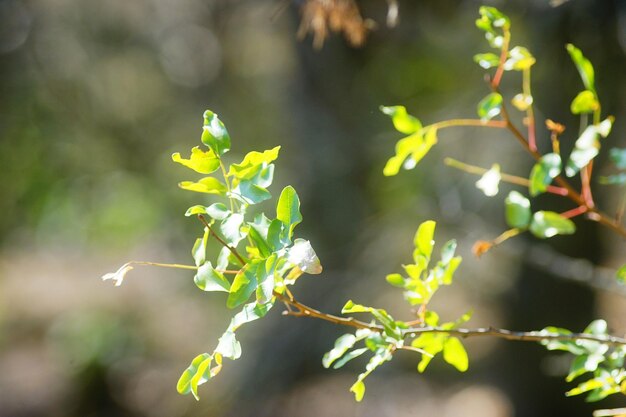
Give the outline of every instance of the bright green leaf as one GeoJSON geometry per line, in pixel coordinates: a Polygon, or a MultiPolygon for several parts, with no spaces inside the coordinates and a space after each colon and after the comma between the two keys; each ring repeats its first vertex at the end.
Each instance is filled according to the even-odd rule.
{"type": "Polygon", "coordinates": [[[530,175],[529,190],[531,196],[535,196],[546,191],[547,190],[547,186],[551,184],[552,180],[560,174],[562,165],[560,156],[555,153],[547,153],[534,165],[530,175]]]}
{"type": "Polygon", "coordinates": [[[459,339],[455,337],[450,337],[443,343],[443,357],[446,362],[450,364],[456,368],[461,372],[465,372],[468,368],[469,362],[467,353],[463,345],[459,339]]]}
{"type": "Polygon", "coordinates": [[[242,179],[249,179],[255,176],[259,170],[277,158],[281,147],[277,146],[272,149],[261,152],[254,151],[247,153],[241,163],[237,164],[232,164],[229,169],[228,176],[233,176],[242,179]]]}
{"type": "Polygon", "coordinates": [[[573,114],[591,113],[599,109],[599,103],[595,95],[592,91],[588,90],[584,90],[577,95],[573,100],[570,106],[570,109],[573,114]]]}
{"type": "Polygon", "coordinates": [[[207,261],[199,267],[194,279],[195,284],[203,291],[219,291],[230,292],[230,283],[223,275],[223,274],[215,270],[211,263],[207,261]]]}
{"type": "Polygon", "coordinates": [[[335,361],[344,355],[347,350],[351,349],[354,345],[357,340],[356,336],[352,334],[344,334],[338,338],[335,342],[333,349],[326,353],[323,357],[322,363],[325,368],[329,368],[335,361]]]}
{"type": "Polygon", "coordinates": [[[179,379],[177,385],[177,391],[181,394],[187,394],[192,392],[195,398],[198,399],[197,390],[197,384],[196,389],[192,390],[191,380],[198,372],[200,366],[207,361],[211,362],[212,356],[207,353],[203,353],[203,354],[196,356],[192,361],[190,365],[183,373],[179,379]]]}
{"type": "Polygon", "coordinates": [[[188,217],[193,216],[199,214],[206,214],[206,207],[205,207],[201,205],[195,205],[191,207],[186,211],[185,216],[188,217]]]}
{"type": "Polygon", "coordinates": [[[416,233],[414,240],[414,244],[419,253],[425,257],[429,260],[430,259],[435,241],[433,241],[436,222],[432,220],[428,220],[420,224],[416,233]]]}
{"type": "Polygon", "coordinates": [[[353,313],[370,312],[373,310],[371,307],[367,307],[359,304],[355,304],[352,300],[348,300],[342,309],[342,314],[353,313]]]}
{"type": "Polygon", "coordinates": [[[616,273],[616,277],[619,282],[623,284],[626,284],[626,264],[624,264],[618,269],[616,273]]]}
{"type": "Polygon", "coordinates": [[[288,237],[290,240],[294,229],[302,220],[302,216],[300,213],[300,201],[294,188],[290,186],[286,186],[282,191],[278,201],[276,210],[277,212],[277,219],[281,221],[285,226],[288,233],[288,237]]]}
{"type": "Polygon", "coordinates": [[[515,228],[526,228],[531,219],[530,201],[517,191],[511,191],[505,200],[505,211],[506,221],[509,226],[515,228]]]}
{"type": "Polygon", "coordinates": [[[358,380],[350,387],[350,392],[353,392],[355,396],[355,400],[358,402],[362,401],[365,391],[365,385],[362,380],[358,380]]]}
{"type": "Polygon", "coordinates": [[[197,182],[187,181],[180,182],[178,185],[181,189],[197,192],[212,194],[224,195],[227,189],[225,185],[221,182],[215,178],[211,177],[205,177],[197,182]]]}
{"type": "Polygon", "coordinates": [[[227,308],[234,308],[242,304],[247,301],[252,293],[256,290],[257,282],[256,274],[259,263],[254,261],[247,264],[236,275],[231,287],[230,293],[227,300],[227,308]]]}
{"type": "Polygon", "coordinates": [[[535,58],[532,55],[525,47],[516,46],[509,51],[509,56],[504,65],[504,70],[515,70],[520,71],[528,69],[536,62],[535,58]]]}
{"type": "Polygon", "coordinates": [[[503,102],[502,96],[498,93],[490,93],[478,103],[477,109],[477,113],[481,120],[486,121],[491,119],[496,116],[500,114],[501,110],[502,100],[503,102]]]}
{"type": "Polygon", "coordinates": [[[259,304],[256,302],[245,304],[242,310],[233,317],[229,326],[229,330],[233,332],[237,330],[242,325],[256,320],[261,318],[265,316],[269,310],[273,307],[273,303],[271,302],[263,304],[259,304]]]}
{"type": "Polygon", "coordinates": [[[390,284],[396,287],[403,288],[405,287],[405,279],[400,274],[394,273],[395,274],[390,274],[386,276],[386,281],[390,284]]]}
{"type": "Polygon", "coordinates": [[[368,348],[359,348],[361,349],[356,349],[346,354],[333,365],[333,369],[338,369],[342,367],[348,362],[360,356],[369,350],[368,348]]]}
{"type": "Polygon", "coordinates": [[[223,220],[229,216],[231,212],[223,203],[214,203],[207,207],[206,208],[206,213],[212,218],[216,220],[223,220]]]}
{"type": "Polygon", "coordinates": [[[418,119],[408,114],[404,106],[381,106],[380,109],[383,113],[391,117],[395,128],[400,132],[406,134],[410,135],[417,132],[422,129],[422,125],[418,119]]]}
{"type": "Polygon", "coordinates": [[[225,127],[224,123],[220,120],[216,114],[209,110],[204,112],[204,123],[202,136],[201,138],[202,142],[218,155],[222,155],[230,150],[231,142],[230,137],[225,127]]]}
{"type": "Polygon", "coordinates": [[[205,230],[203,237],[196,240],[192,249],[192,256],[195,262],[196,266],[200,266],[205,263],[206,257],[206,249],[208,241],[209,233],[208,229],[205,230]]]}
{"type": "Polygon", "coordinates": [[[191,155],[189,159],[183,159],[179,152],[172,154],[172,160],[197,172],[203,174],[209,174],[219,169],[220,161],[216,156],[213,150],[203,151],[198,147],[194,147],[191,151],[191,155]]]}
{"type": "Polygon", "coordinates": [[[598,319],[591,322],[585,329],[582,333],[590,334],[598,336],[604,336],[608,334],[608,325],[606,321],[602,319],[598,319]]]}
{"type": "Polygon", "coordinates": [[[487,69],[499,66],[500,57],[493,53],[483,53],[474,55],[473,60],[483,68],[487,69]]]}
{"type": "Polygon", "coordinates": [[[288,251],[288,261],[297,266],[304,272],[310,274],[320,274],[323,268],[322,267],[320,261],[311,245],[309,241],[302,239],[296,239],[292,247],[288,251]]]}
{"type": "Polygon", "coordinates": [[[593,93],[595,94],[595,81],[594,70],[592,65],[590,61],[582,54],[581,50],[576,47],[572,44],[567,44],[566,48],[571,58],[576,66],[585,87],[593,93]]]}
{"type": "Polygon", "coordinates": [[[244,215],[240,213],[231,213],[221,222],[219,228],[226,242],[235,247],[245,236],[241,229],[244,221],[244,215]]]}
{"type": "Polygon", "coordinates": [[[229,330],[225,332],[219,340],[217,348],[216,347],[215,352],[219,353],[225,357],[234,360],[238,359],[241,355],[241,347],[240,343],[236,339],[235,333],[229,330]]]}
{"type": "Polygon", "coordinates": [[[575,233],[576,228],[574,223],[569,219],[562,216],[558,213],[549,211],[539,211],[534,214],[529,229],[537,238],[549,238],[558,235],[566,235],[575,233]]]}

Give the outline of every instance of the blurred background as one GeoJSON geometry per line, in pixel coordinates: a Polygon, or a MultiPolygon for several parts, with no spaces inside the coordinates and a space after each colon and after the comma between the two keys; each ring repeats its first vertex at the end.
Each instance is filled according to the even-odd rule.
{"type": "MultiPolygon", "coordinates": [[[[383,277],[410,260],[414,230],[426,218],[438,220],[437,242],[457,237],[464,259],[456,284],[439,292],[433,306],[447,320],[474,308],[473,326],[499,326],[527,331],[553,325],[581,330],[593,319],[604,316],[616,336],[626,333],[625,288],[612,286],[612,271],[626,260],[623,242],[593,224],[580,220],[576,236],[540,241],[522,235],[476,260],[471,254],[472,242],[492,239],[505,229],[502,200],[511,188],[502,184],[499,196],[487,199],[474,185],[477,179],[442,165],[444,155],[487,168],[498,161],[506,172],[527,175],[533,163],[507,133],[470,128],[441,131],[439,143],[416,170],[385,179],[381,171],[400,136],[377,106],[403,104],[426,124],[451,117],[475,117],[475,105],[488,91],[472,55],[489,49],[474,23],[481,2],[472,0],[400,0],[397,27],[386,27],[387,1],[358,0],[361,15],[377,23],[358,49],[335,33],[316,50],[312,36],[297,40],[303,0],[0,0],[0,385],[0,416],[240,416],[467,416],[472,417],[589,416],[594,408],[578,397],[565,399],[568,357],[546,352],[540,345],[488,340],[467,340],[471,368],[463,375],[436,359],[423,376],[415,371],[420,357],[403,352],[368,379],[365,400],[357,405],[348,389],[365,364],[359,360],[336,372],[322,369],[321,357],[344,330],[316,321],[281,316],[279,306],[265,319],[239,331],[244,357],[226,364],[218,379],[200,387],[201,402],[176,394],[176,380],[196,354],[212,350],[230,318],[223,295],[199,291],[186,271],[137,268],[119,289],[99,278],[129,260],[190,263],[192,242],[201,232],[200,224],[182,216],[188,206],[213,200],[177,189],[176,182],[195,178],[190,171],[171,162],[170,155],[199,145],[203,110],[212,108],[226,124],[233,139],[232,162],[249,151],[282,145],[273,192],[290,183],[299,191],[304,219],[297,234],[311,240],[325,268],[323,275],[301,280],[294,293],[301,301],[329,312],[337,312],[348,298],[387,309],[397,317],[411,317],[400,292],[386,284],[383,277]]],[[[583,88],[563,44],[576,43],[593,62],[604,112],[617,117],[606,147],[626,145],[626,1],[592,0],[487,1],[512,17],[513,43],[527,46],[537,58],[532,77],[542,150],[550,146],[542,121],[548,117],[568,126],[562,147],[571,149],[579,123],[569,112],[569,101],[583,88]]],[[[615,210],[624,190],[597,186],[596,200],[608,213],[615,210]]],[[[510,97],[520,91],[520,74],[507,73],[502,90],[510,97]]],[[[571,209],[568,204],[543,197],[533,200],[533,208],[571,209]]],[[[624,397],[601,403],[601,407],[624,406],[624,397]]],[[[611,173],[609,165],[600,163],[596,173],[611,173]]]]}

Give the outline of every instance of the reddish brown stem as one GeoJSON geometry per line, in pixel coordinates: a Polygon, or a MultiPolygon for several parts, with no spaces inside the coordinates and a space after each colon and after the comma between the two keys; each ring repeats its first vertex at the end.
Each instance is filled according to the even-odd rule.
{"type": "Polygon", "coordinates": [[[588,211],[588,207],[584,206],[580,206],[560,214],[562,217],[570,219],[585,213],[588,211]]]}

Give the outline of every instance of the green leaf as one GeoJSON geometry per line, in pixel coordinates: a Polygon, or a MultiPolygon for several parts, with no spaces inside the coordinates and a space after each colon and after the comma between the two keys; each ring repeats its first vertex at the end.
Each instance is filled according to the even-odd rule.
{"type": "Polygon", "coordinates": [[[608,334],[608,325],[606,321],[602,319],[598,319],[591,322],[585,329],[582,333],[589,334],[600,336],[604,336],[608,334]]]}
{"type": "Polygon", "coordinates": [[[600,388],[604,385],[603,381],[599,379],[591,379],[580,384],[575,388],[565,393],[566,396],[572,396],[581,394],[595,389],[600,388]]]}
{"type": "Polygon", "coordinates": [[[390,284],[396,287],[403,288],[405,287],[405,279],[400,274],[394,273],[395,274],[390,274],[386,276],[386,281],[390,284]]]}
{"type": "Polygon", "coordinates": [[[300,213],[300,202],[297,194],[294,188],[290,186],[286,186],[282,191],[277,204],[277,219],[281,221],[285,226],[287,231],[287,235],[290,240],[292,236],[294,228],[302,221],[302,216],[300,213]]]}
{"type": "Polygon", "coordinates": [[[249,179],[253,177],[264,167],[271,162],[277,159],[281,146],[277,146],[269,150],[262,152],[253,151],[248,153],[244,158],[240,164],[232,164],[229,169],[228,176],[233,176],[240,179],[249,179]]]}
{"type": "Polygon", "coordinates": [[[206,214],[206,207],[205,207],[201,205],[195,205],[191,207],[186,211],[185,216],[188,217],[193,216],[199,214],[206,214]]]}
{"type": "Polygon", "coordinates": [[[400,132],[406,134],[410,135],[417,132],[422,129],[422,125],[420,121],[416,118],[408,114],[404,106],[381,106],[380,109],[383,113],[391,117],[395,128],[400,132]]]}
{"type": "Polygon", "coordinates": [[[599,109],[599,103],[596,97],[595,93],[589,90],[584,90],[577,95],[573,100],[570,106],[570,109],[573,114],[591,113],[599,109]]]}
{"type": "Polygon", "coordinates": [[[477,113],[481,120],[486,121],[491,119],[496,116],[500,114],[503,97],[498,93],[490,93],[478,103],[477,109],[477,113]]]}
{"type": "Polygon", "coordinates": [[[333,349],[328,352],[323,356],[322,363],[325,368],[329,368],[335,361],[343,356],[347,351],[353,347],[357,340],[356,336],[352,334],[344,334],[338,338],[335,342],[333,349]]]}
{"type": "Polygon", "coordinates": [[[537,238],[549,238],[558,235],[566,235],[575,233],[576,228],[574,223],[569,219],[562,216],[558,213],[549,211],[539,211],[534,214],[529,229],[537,238]]]}
{"type": "Polygon", "coordinates": [[[437,142],[437,128],[426,127],[424,137],[418,132],[398,141],[395,148],[396,154],[388,160],[383,171],[384,176],[393,176],[397,174],[402,166],[406,170],[413,169],[437,142]]]}
{"type": "Polygon", "coordinates": [[[424,142],[423,136],[417,133],[400,140],[396,143],[395,150],[395,155],[388,160],[383,170],[383,174],[386,176],[392,176],[397,175],[404,162],[413,150],[421,146],[424,142]]]}
{"type": "Polygon", "coordinates": [[[273,306],[273,302],[269,302],[264,304],[259,304],[256,302],[245,304],[242,310],[233,317],[229,326],[229,331],[235,332],[238,328],[244,324],[254,321],[261,318],[265,316],[273,306]]]}
{"type": "Polygon", "coordinates": [[[448,336],[444,334],[427,333],[423,333],[411,343],[412,346],[426,351],[429,355],[423,355],[419,363],[417,368],[420,373],[423,373],[435,355],[436,355],[443,350],[444,344],[448,336]]]}
{"type": "Polygon", "coordinates": [[[482,176],[475,184],[478,189],[482,190],[486,197],[491,197],[497,195],[499,190],[498,186],[501,179],[500,168],[499,164],[493,164],[491,168],[486,172],[482,176]]]}
{"type": "Polygon", "coordinates": [[[530,176],[529,191],[531,196],[535,196],[546,191],[547,190],[547,186],[551,184],[552,180],[560,174],[562,165],[561,159],[559,155],[555,153],[548,153],[543,156],[534,166],[531,172],[530,176]]]}
{"type": "Polygon", "coordinates": [[[498,10],[497,8],[488,6],[481,6],[479,9],[479,13],[481,17],[487,18],[493,27],[504,28],[510,28],[510,20],[508,16],[498,10]]]}
{"type": "Polygon", "coordinates": [[[197,273],[194,278],[194,282],[201,290],[209,292],[210,291],[219,291],[230,292],[230,282],[219,272],[215,270],[211,263],[207,261],[199,267],[197,273]]]}
{"type": "Polygon", "coordinates": [[[248,234],[255,246],[259,251],[262,258],[267,258],[272,252],[272,251],[268,244],[266,240],[255,225],[254,223],[247,223],[250,227],[248,234]]]}
{"type": "Polygon", "coordinates": [[[428,263],[430,259],[435,242],[433,239],[436,225],[436,222],[432,220],[428,220],[420,224],[416,233],[414,240],[414,244],[419,253],[426,258],[428,263]]]}
{"type": "Polygon", "coordinates": [[[361,380],[357,380],[350,388],[350,392],[353,392],[355,396],[355,400],[358,402],[362,401],[365,391],[365,385],[363,381],[361,380]]]}
{"type": "Polygon", "coordinates": [[[223,123],[216,114],[209,110],[206,110],[203,116],[204,120],[203,132],[201,139],[203,143],[218,155],[222,155],[230,150],[231,142],[230,137],[223,123]]]}
{"type": "Polygon", "coordinates": [[[569,373],[566,378],[567,383],[572,381],[579,376],[587,372],[593,372],[597,369],[599,364],[605,360],[604,356],[601,354],[593,354],[589,355],[581,355],[575,358],[572,362],[570,368],[569,373]]]}
{"type": "Polygon", "coordinates": [[[595,82],[594,69],[590,61],[582,54],[581,50],[576,47],[572,44],[567,44],[566,48],[571,58],[576,66],[581,78],[583,83],[587,90],[590,90],[595,96],[595,88],[594,84],[595,82]]]}
{"type": "Polygon", "coordinates": [[[172,160],[197,172],[203,174],[209,174],[219,169],[220,161],[216,156],[213,150],[203,151],[198,147],[194,147],[191,151],[190,159],[183,159],[179,152],[172,154],[172,160]]]}
{"type": "Polygon", "coordinates": [[[310,243],[308,240],[300,239],[296,239],[292,247],[288,251],[288,261],[297,266],[304,272],[310,274],[319,274],[323,271],[320,261],[310,243]]]}
{"type": "Polygon", "coordinates": [[[462,261],[462,257],[456,256],[458,257],[453,257],[450,261],[446,266],[444,273],[441,279],[441,282],[446,285],[450,285],[452,282],[453,276],[462,261]]]}
{"type": "Polygon", "coordinates": [[[444,266],[448,265],[454,256],[457,247],[457,243],[456,240],[452,239],[445,243],[441,251],[441,264],[444,266]]]}
{"type": "Polygon", "coordinates": [[[271,195],[269,191],[263,187],[256,184],[252,181],[246,180],[241,182],[232,190],[232,195],[240,201],[246,204],[257,204],[267,200],[271,198],[271,195]]]}
{"type": "Polygon", "coordinates": [[[461,372],[467,371],[469,363],[467,353],[463,345],[458,338],[454,337],[450,337],[443,343],[443,357],[445,361],[453,366],[461,372]]]}
{"type": "Polygon", "coordinates": [[[367,312],[371,312],[373,309],[370,307],[364,306],[359,304],[355,304],[352,300],[348,300],[342,309],[342,314],[355,313],[367,312]]]}
{"type": "Polygon", "coordinates": [[[528,69],[535,64],[536,60],[528,50],[528,49],[524,47],[516,46],[509,51],[508,59],[504,62],[504,70],[513,70],[520,71],[528,69]]]}
{"type": "MultiPolygon", "coordinates": [[[[575,355],[581,355],[586,353],[586,351],[583,347],[578,345],[576,342],[563,340],[542,340],[541,343],[543,345],[549,350],[560,350],[569,352],[575,355]]],[[[544,328],[540,333],[547,335],[552,335],[556,334],[561,335],[570,335],[573,333],[569,330],[552,326],[547,326],[549,327],[544,328]]]]}
{"type": "MultiPolygon", "coordinates": [[[[210,364],[212,360],[212,356],[207,353],[203,353],[203,354],[196,356],[192,361],[190,365],[183,373],[179,379],[177,385],[177,391],[181,394],[187,394],[191,392],[198,401],[199,398],[197,392],[197,386],[199,381],[192,385],[192,380],[199,372],[201,367],[206,369],[206,363],[210,364]]],[[[199,374],[202,375],[203,371],[199,374]]]]}
{"type": "Polygon", "coordinates": [[[196,192],[212,194],[225,195],[227,188],[223,183],[216,179],[212,177],[205,177],[197,182],[187,181],[180,182],[178,185],[182,189],[196,192]]]}
{"type": "Polygon", "coordinates": [[[255,291],[257,286],[257,269],[260,264],[254,261],[253,262],[246,264],[235,277],[231,287],[230,293],[227,300],[227,307],[232,309],[246,302],[255,291]]]}
{"type": "Polygon", "coordinates": [[[493,53],[483,53],[474,55],[473,60],[483,68],[487,69],[499,66],[500,57],[493,53]]]}
{"type": "Polygon", "coordinates": [[[275,285],[275,279],[274,275],[277,257],[274,253],[270,257],[265,260],[264,265],[262,262],[259,266],[256,273],[257,277],[256,299],[259,304],[264,304],[271,300],[273,296],[273,292],[275,285]]]}
{"type": "Polygon", "coordinates": [[[348,362],[360,356],[364,353],[368,351],[369,350],[367,347],[365,348],[356,349],[346,354],[333,365],[333,369],[338,369],[342,367],[348,362]]]}
{"type": "Polygon", "coordinates": [[[217,346],[215,352],[219,353],[225,357],[234,360],[238,359],[241,355],[241,347],[240,343],[236,339],[235,333],[229,330],[228,329],[220,338],[217,346]]]}
{"type": "Polygon", "coordinates": [[[616,272],[616,277],[618,281],[622,284],[626,284],[626,264],[623,264],[616,272]]]}
{"type": "Polygon", "coordinates": [[[226,219],[231,213],[229,209],[222,203],[214,203],[206,208],[206,214],[212,218],[219,221],[226,219]]]}
{"type": "Polygon", "coordinates": [[[599,154],[600,145],[598,128],[593,125],[589,125],[583,132],[576,142],[565,170],[567,176],[571,177],[575,175],[592,160],[599,154]]]}
{"type": "Polygon", "coordinates": [[[192,256],[195,262],[196,266],[200,267],[201,265],[205,263],[206,257],[206,248],[208,241],[209,234],[209,230],[205,228],[204,237],[196,239],[196,240],[192,249],[192,256]]]}
{"type": "Polygon", "coordinates": [[[246,235],[241,231],[241,227],[244,221],[244,215],[240,213],[232,213],[223,220],[222,221],[219,228],[223,236],[225,241],[232,246],[236,246],[246,235]]]}
{"type": "Polygon", "coordinates": [[[507,224],[511,227],[516,228],[526,228],[531,219],[530,201],[517,191],[511,191],[505,200],[505,215],[507,224]]]}

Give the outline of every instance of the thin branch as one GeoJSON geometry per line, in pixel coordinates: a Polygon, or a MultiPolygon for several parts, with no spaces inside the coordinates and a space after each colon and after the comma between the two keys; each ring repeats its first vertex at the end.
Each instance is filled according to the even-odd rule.
{"type": "MultiPolygon", "coordinates": [[[[567,198],[574,202],[579,206],[583,206],[587,207],[587,217],[589,220],[596,221],[612,230],[626,239],[626,229],[618,222],[617,222],[609,216],[594,207],[590,207],[584,197],[579,193],[560,175],[553,179],[559,186],[567,190],[567,198]]],[[[539,161],[543,155],[531,148],[523,135],[516,126],[512,123],[504,102],[501,104],[501,114],[503,119],[506,123],[509,130],[523,147],[535,160],[539,161]]],[[[496,87],[493,91],[500,92],[496,87]]]]}
{"type": "Polygon", "coordinates": [[[406,335],[418,335],[424,333],[444,333],[462,337],[490,336],[515,341],[527,341],[532,342],[551,341],[574,341],[585,340],[598,342],[608,345],[619,346],[626,345],[626,339],[609,335],[601,336],[583,333],[574,333],[568,334],[550,333],[542,331],[514,331],[492,327],[468,329],[464,328],[459,328],[450,330],[436,327],[422,327],[424,328],[407,329],[402,333],[406,335]]]}
{"type": "Polygon", "coordinates": [[[305,305],[293,299],[291,299],[280,293],[274,292],[275,297],[284,303],[294,307],[298,311],[284,311],[283,314],[286,315],[298,317],[310,317],[319,319],[336,324],[358,328],[362,328],[380,332],[384,329],[380,326],[371,324],[357,320],[352,317],[343,317],[321,312],[315,309],[305,305]]]}
{"type": "MultiPolygon", "coordinates": [[[[450,329],[428,326],[429,327],[410,328],[402,331],[403,336],[414,336],[426,333],[444,333],[465,338],[469,337],[490,336],[515,341],[538,342],[549,340],[571,341],[586,340],[617,346],[626,345],[626,339],[614,336],[601,336],[583,333],[560,334],[541,331],[514,331],[492,327],[468,329],[464,328],[450,329]]],[[[281,301],[297,309],[297,311],[283,311],[284,315],[299,317],[312,317],[336,324],[359,328],[363,328],[379,332],[385,330],[381,326],[360,321],[350,317],[341,317],[319,311],[287,297],[275,291],[274,295],[281,301]]]]}
{"type": "Polygon", "coordinates": [[[245,265],[247,263],[245,260],[234,247],[231,246],[226,242],[217,234],[214,231],[206,220],[203,215],[199,214],[198,213],[197,217],[209,231],[212,236],[221,244],[225,247],[230,250],[233,255],[237,258],[241,265],[245,265]]]}
{"type": "MultiPolygon", "coordinates": [[[[487,169],[480,167],[464,163],[449,157],[444,159],[444,164],[471,174],[482,175],[488,171],[487,169]]],[[[504,173],[501,173],[500,176],[502,181],[509,183],[526,187],[529,187],[530,181],[525,178],[504,173]]],[[[548,185],[546,191],[557,195],[566,196],[568,195],[568,191],[564,188],[548,185]]]]}
{"type": "Polygon", "coordinates": [[[504,29],[503,43],[498,67],[491,83],[493,89],[497,89],[501,81],[504,71],[504,66],[508,54],[508,50],[511,36],[509,29],[504,29]]]}

